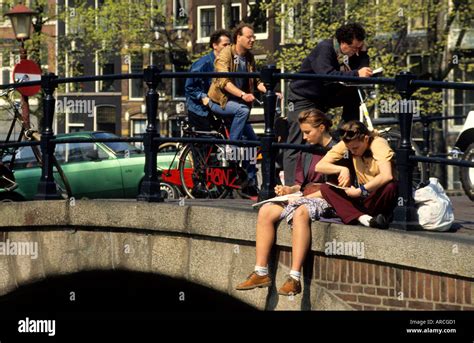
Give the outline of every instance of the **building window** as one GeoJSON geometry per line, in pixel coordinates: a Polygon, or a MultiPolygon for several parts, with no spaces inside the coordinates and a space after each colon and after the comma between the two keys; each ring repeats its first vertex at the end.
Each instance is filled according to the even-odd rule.
{"type": "MultiPolygon", "coordinates": [[[[163,51],[153,51],[151,52],[150,61],[150,65],[154,65],[161,69],[159,70],[165,70],[166,53],[163,51]]],[[[166,96],[166,84],[164,79],[160,79],[160,80],[157,87],[157,91],[159,95],[160,100],[164,99],[166,96]]]]}
{"type": "MultiPolygon", "coordinates": [[[[67,77],[84,76],[84,65],[78,62],[72,54],[67,54],[66,59],[67,77]]],[[[71,83],[66,83],[66,92],[81,92],[85,90],[85,83],[79,82],[75,82],[71,83]]]]}
{"type": "Polygon", "coordinates": [[[422,76],[428,73],[429,71],[429,60],[428,56],[416,55],[409,55],[408,58],[407,62],[410,72],[418,76],[422,76]]]}
{"type": "Polygon", "coordinates": [[[417,1],[415,7],[413,8],[414,12],[415,12],[413,16],[409,18],[407,30],[409,34],[420,33],[427,31],[427,22],[428,12],[421,10],[427,8],[426,0],[420,0],[422,1],[417,1]]]}
{"type": "Polygon", "coordinates": [[[146,131],[146,125],[147,127],[146,119],[136,119],[132,120],[132,137],[141,137],[146,131]]]}
{"type": "Polygon", "coordinates": [[[116,128],[115,124],[116,120],[116,110],[115,106],[97,106],[96,109],[96,123],[97,131],[104,131],[112,133],[116,133],[116,128]]]}
{"type": "MultiPolygon", "coordinates": [[[[264,98],[262,93],[255,87],[254,92],[254,97],[260,101],[255,101],[252,106],[251,113],[251,115],[260,115],[264,113],[263,102],[264,98]]],[[[266,60],[267,60],[267,55],[256,55],[255,57],[254,55],[257,70],[260,70],[263,65],[264,65],[266,60]]]]}
{"type": "MultiPolygon", "coordinates": [[[[235,28],[241,21],[241,9],[242,7],[240,3],[236,4],[232,4],[231,7],[231,20],[230,27],[226,29],[232,29],[235,28]]],[[[225,8],[226,7],[222,6],[222,28],[226,28],[225,24],[225,8]]]]}
{"type": "Polygon", "coordinates": [[[188,0],[174,0],[174,27],[177,28],[187,28],[188,24],[188,0]]]}
{"type": "MultiPolygon", "coordinates": [[[[114,62],[110,61],[105,63],[101,65],[97,63],[97,74],[100,75],[110,75],[114,74],[115,70],[115,66],[114,62]]],[[[103,80],[101,81],[97,81],[98,89],[99,92],[112,92],[116,91],[115,84],[114,80],[103,80]]]]}
{"type": "Polygon", "coordinates": [[[302,26],[301,5],[299,5],[288,8],[285,14],[283,26],[284,32],[284,43],[300,43],[302,35],[302,26]]]}
{"type": "MultiPolygon", "coordinates": [[[[186,79],[184,78],[174,78],[172,82],[173,82],[173,99],[176,100],[184,100],[185,98],[185,83],[186,79]]],[[[187,68],[180,64],[174,64],[173,67],[173,72],[176,72],[187,71],[187,68]]]]}
{"type": "Polygon", "coordinates": [[[199,6],[198,9],[198,33],[197,37],[198,43],[204,43],[209,42],[211,33],[217,29],[215,25],[216,21],[216,11],[215,6],[199,6]]]}
{"type": "Polygon", "coordinates": [[[0,71],[1,69],[0,78],[0,84],[4,84],[13,82],[12,81],[12,74],[11,70],[12,62],[12,57],[10,53],[3,51],[5,52],[0,52],[0,71]]]}
{"type": "Polygon", "coordinates": [[[73,113],[65,112],[66,120],[66,131],[67,133],[84,131],[85,124],[84,121],[86,117],[81,113],[73,113]]]}
{"type": "Polygon", "coordinates": [[[2,72],[1,74],[2,80],[1,78],[1,83],[4,84],[12,83],[12,70],[9,68],[2,68],[2,72]]]}
{"type": "MultiPolygon", "coordinates": [[[[454,111],[454,116],[467,116],[469,112],[474,110],[474,92],[465,90],[455,89],[453,91],[454,95],[453,99],[454,111]]],[[[470,64],[459,64],[454,69],[454,81],[461,82],[472,82],[474,79],[474,71],[471,66],[469,69],[470,64]]],[[[465,118],[454,119],[453,124],[456,126],[463,125],[466,120],[465,118]]]]}
{"type": "Polygon", "coordinates": [[[6,17],[3,15],[10,11],[10,7],[7,1],[5,0],[0,0],[0,23],[5,22],[10,22],[10,20],[6,17]]]}
{"type": "MultiPolygon", "coordinates": [[[[130,99],[137,100],[143,100],[144,92],[144,87],[142,79],[130,79],[129,83],[130,85],[130,99]]],[[[143,54],[139,53],[130,55],[130,73],[143,73],[143,54]]]]}
{"type": "Polygon", "coordinates": [[[254,20],[254,32],[257,40],[262,39],[268,39],[268,26],[267,21],[269,17],[269,12],[268,10],[262,11],[261,9],[257,8],[256,7],[256,3],[252,2],[254,3],[249,3],[249,5],[247,9],[247,16],[251,15],[253,10],[256,10],[257,15],[253,18],[254,20]]]}
{"type": "MultiPolygon", "coordinates": [[[[132,119],[131,122],[131,137],[143,137],[143,135],[146,131],[147,122],[146,119],[132,119]]],[[[133,143],[137,148],[142,149],[143,149],[143,143],[141,142],[136,142],[134,143],[133,143]]]]}

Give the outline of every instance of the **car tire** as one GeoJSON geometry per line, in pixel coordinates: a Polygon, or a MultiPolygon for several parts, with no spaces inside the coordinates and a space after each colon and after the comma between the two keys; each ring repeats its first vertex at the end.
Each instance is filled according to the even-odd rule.
{"type": "Polygon", "coordinates": [[[24,201],[24,198],[20,195],[16,193],[12,192],[6,192],[4,193],[0,193],[0,202],[13,202],[24,201]]]}
{"type": "Polygon", "coordinates": [[[181,194],[180,193],[178,189],[175,185],[165,182],[160,182],[161,197],[164,199],[179,199],[181,194]]]}
{"type": "MultiPolygon", "coordinates": [[[[474,201],[474,168],[464,167],[460,167],[460,177],[461,181],[465,194],[469,197],[471,201],[474,201]]],[[[474,161],[474,143],[471,143],[464,152],[463,159],[461,160],[468,161],[474,161]]]]}

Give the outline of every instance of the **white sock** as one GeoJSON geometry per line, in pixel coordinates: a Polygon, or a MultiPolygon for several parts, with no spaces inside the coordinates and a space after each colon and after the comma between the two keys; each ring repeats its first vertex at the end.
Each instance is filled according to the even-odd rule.
{"type": "Polygon", "coordinates": [[[259,266],[256,265],[254,271],[255,271],[257,275],[262,276],[268,275],[268,266],[265,267],[259,266]]]}
{"type": "Polygon", "coordinates": [[[289,276],[298,281],[300,281],[301,276],[301,272],[295,271],[296,270],[291,270],[289,276]]]}
{"type": "Polygon", "coordinates": [[[369,223],[372,218],[370,215],[364,214],[358,218],[359,224],[360,222],[363,226],[370,227],[370,223],[369,223]]]}

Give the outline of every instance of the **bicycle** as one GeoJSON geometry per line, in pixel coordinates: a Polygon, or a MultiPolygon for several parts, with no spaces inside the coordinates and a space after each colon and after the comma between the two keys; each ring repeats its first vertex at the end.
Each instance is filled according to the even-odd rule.
{"type": "MultiPolygon", "coordinates": [[[[245,185],[247,180],[247,173],[245,169],[242,165],[242,161],[236,161],[228,159],[228,155],[225,144],[197,143],[162,143],[159,148],[158,153],[169,152],[174,152],[175,155],[170,164],[169,168],[161,170],[162,181],[179,185],[184,195],[190,198],[221,199],[226,197],[234,190],[242,197],[247,197],[240,192],[245,185]],[[177,170],[171,168],[177,158],[178,166],[177,170]]],[[[224,120],[213,116],[212,120],[214,129],[211,131],[199,131],[190,126],[186,119],[180,123],[181,133],[181,137],[194,138],[205,138],[228,139],[229,135],[229,130],[224,120]]]]}
{"type": "MultiPolygon", "coordinates": [[[[11,124],[4,142],[8,143],[12,138],[16,123],[20,125],[20,131],[17,138],[17,142],[24,140],[33,141],[40,141],[41,135],[31,125],[29,118],[30,113],[26,113],[24,117],[21,113],[21,107],[19,103],[14,100],[15,89],[9,88],[0,93],[0,97],[6,101],[8,106],[5,108],[12,118],[11,124]]],[[[1,194],[2,197],[9,196],[8,194],[18,186],[15,181],[14,173],[14,169],[18,148],[1,148],[0,149],[0,187],[7,191],[1,194]],[[8,167],[4,164],[8,162],[8,167]]],[[[57,185],[61,194],[65,198],[69,198],[72,194],[70,185],[66,176],[56,158],[53,155],[52,160],[55,167],[64,184],[64,189],[57,185]]],[[[38,164],[42,165],[42,159],[41,152],[38,146],[31,146],[35,158],[38,164]]]]}

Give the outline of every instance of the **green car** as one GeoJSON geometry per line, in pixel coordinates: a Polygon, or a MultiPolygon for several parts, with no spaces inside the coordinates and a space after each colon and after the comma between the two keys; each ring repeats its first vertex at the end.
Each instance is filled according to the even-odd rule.
{"type": "MultiPolygon", "coordinates": [[[[55,155],[62,168],[71,188],[71,195],[77,199],[86,198],[136,198],[139,191],[140,184],[144,176],[145,155],[141,149],[125,142],[109,142],[105,143],[61,143],[56,145],[55,155]]],[[[31,147],[23,147],[17,150],[13,171],[18,187],[10,192],[0,188],[0,200],[10,199],[15,200],[32,200],[37,192],[41,173],[41,169],[34,155],[31,147]]],[[[57,135],[57,139],[80,138],[116,138],[116,135],[105,132],[78,132],[74,133],[57,135]]],[[[177,169],[177,160],[173,161],[175,153],[159,153],[158,158],[158,169],[177,169]]],[[[179,198],[180,194],[177,186],[167,183],[162,183],[162,196],[170,198],[179,198]]],[[[65,185],[58,173],[54,167],[55,179],[59,188],[59,192],[64,194],[65,185]]],[[[8,166],[12,155],[4,157],[2,162],[8,166]]]]}

